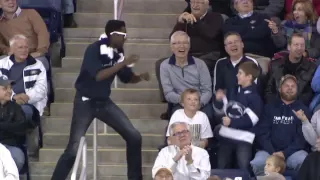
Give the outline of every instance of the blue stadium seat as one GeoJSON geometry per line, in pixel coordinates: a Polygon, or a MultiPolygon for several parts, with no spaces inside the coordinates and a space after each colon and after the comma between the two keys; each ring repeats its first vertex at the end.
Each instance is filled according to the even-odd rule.
{"type": "Polygon", "coordinates": [[[222,179],[228,177],[232,179],[238,180],[234,178],[239,177],[243,178],[240,180],[251,180],[250,174],[248,172],[238,169],[212,169],[211,172],[211,176],[215,175],[221,178],[222,179]]]}

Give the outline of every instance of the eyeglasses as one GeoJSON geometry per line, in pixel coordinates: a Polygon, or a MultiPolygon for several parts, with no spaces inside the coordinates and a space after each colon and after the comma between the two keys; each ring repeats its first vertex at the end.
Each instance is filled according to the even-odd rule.
{"type": "Polygon", "coordinates": [[[127,36],[127,34],[123,32],[115,31],[111,32],[110,35],[111,35],[115,34],[124,36],[125,39],[127,36]]]}
{"type": "Polygon", "coordinates": [[[181,136],[186,134],[189,133],[189,130],[182,130],[184,131],[177,132],[172,135],[174,136],[181,136]]]}

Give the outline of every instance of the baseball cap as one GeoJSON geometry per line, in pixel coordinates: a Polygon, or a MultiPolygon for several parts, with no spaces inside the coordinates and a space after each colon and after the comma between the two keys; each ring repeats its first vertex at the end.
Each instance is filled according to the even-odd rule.
{"type": "Polygon", "coordinates": [[[0,86],[2,86],[13,85],[14,83],[14,81],[10,80],[9,80],[7,76],[1,75],[0,78],[0,86]]]}
{"type": "Polygon", "coordinates": [[[280,80],[280,87],[287,79],[291,79],[296,82],[294,83],[297,83],[297,80],[295,76],[288,74],[286,75],[284,75],[280,80]]]}

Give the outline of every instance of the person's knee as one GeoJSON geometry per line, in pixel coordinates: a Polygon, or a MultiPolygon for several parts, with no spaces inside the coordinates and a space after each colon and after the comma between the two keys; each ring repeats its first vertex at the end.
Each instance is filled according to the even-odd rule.
{"type": "Polygon", "coordinates": [[[20,148],[16,147],[12,147],[10,148],[9,149],[9,150],[14,161],[19,171],[22,169],[25,163],[25,156],[23,152],[20,148]]]}
{"type": "Polygon", "coordinates": [[[293,156],[294,157],[288,157],[291,159],[287,162],[287,166],[296,170],[299,170],[301,166],[308,154],[306,151],[301,150],[301,151],[296,152],[293,156]]]}
{"type": "Polygon", "coordinates": [[[129,141],[127,142],[130,143],[131,145],[140,146],[141,146],[142,142],[142,137],[140,133],[136,130],[132,130],[130,133],[129,137],[130,137],[129,141]]]}
{"type": "Polygon", "coordinates": [[[31,107],[28,105],[21,105],[21,107],[25,115],[28,120],[32,119],[33,115],[33,111],[32,107],[31,107]]]}

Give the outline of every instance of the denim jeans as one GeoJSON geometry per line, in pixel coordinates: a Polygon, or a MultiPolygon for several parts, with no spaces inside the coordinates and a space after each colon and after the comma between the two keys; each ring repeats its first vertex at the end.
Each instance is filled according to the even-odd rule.
{"type": "MultiPolygon", "coordinates": [[[[221,142],[221,143],[218,150],[218,169],[232,169],[236,167],[233,167],[234,162],[235,162],[233,157],[236,155],[237,168],[244,170],[249,172],[251,156],[252,156],[252,145],[248,143],[238,142],[240,143],[231,143],[228,139],[227,142],[221,142]]],[[[224,140],[223,138],[222,141],[224,140]]]]}
{"type": "Polygon", "coordinates": [[[17,147],[13,146],[5,145],[4,143],[4,145],[9,151],[16,165],[18,170],[20,171],[23,167],[25,163],[25,155],[21,149],[17,147]]]}
{"type": "MultiPolygon", "coordinates": [[[[255,155],[254,159],[250,162],[251,165],[254,173],[257,177],[258,176],[264,175],[264,171],[265,163],[266,159],[271,155],[268,152],[264,151],[258,151],[255,155]]],[[[299,170],[304,160],[308,154],[306,151],[302,150],[301,150],[294,153],[286,159],[286,166],[288,169],[299,170]]]]}
{"type": "Polygon", "coordinates": [[[73,114],[70,133],[69,141],[65,151],[61,156],[53,173],[52,180],[62,180],[66,179],[70,171],[73,166],[76,156],[77,151],[81,137],[84,136],[89,126],[95,117],[97,118],[105,123],[111,127],[123,137],[126,142],[127,146],[127,154],[126,152],[128,167],[128,180],[142,180],[142,159],[141,152],[142,138],[140,134],[134,127],[128,118],[119,107],[110,100],[104,101],[97,101],[91,100],[83,101],[81,96],[77,93],[74,102],[73,114]]]}
{"type": "Polygon", "coordinates": [[[31,106],[29,105],[21,105],[21,107],[25,115],[27,121],[32,121],[33,114],[33,110],[31,106]]]}

